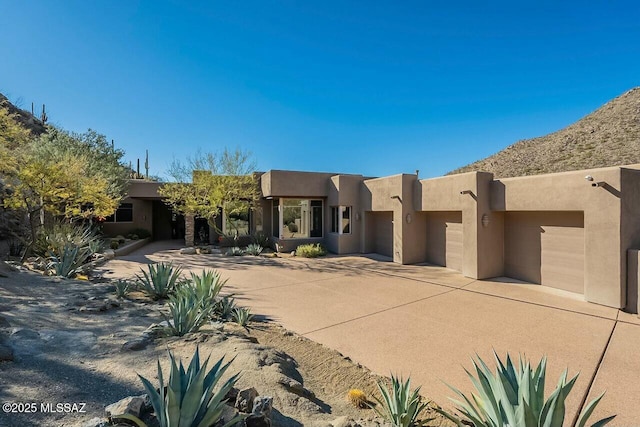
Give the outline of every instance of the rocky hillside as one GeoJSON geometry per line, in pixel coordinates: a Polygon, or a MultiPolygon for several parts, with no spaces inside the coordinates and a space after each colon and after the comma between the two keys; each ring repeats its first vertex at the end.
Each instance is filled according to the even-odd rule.
{"type": "Polygon", "coordinates": [[[34,116],[29,112],[21,109],[12,104],[4,95],[0,93],[0,108],[4,108],[8,110],[11,114],[15,115],[16,120],[20,123],[26,128],[30,130],[33,134],[37,136],[45,132],[46,132],[46,128],[40,119],[39,119],[34,116]]]}
{"type": "Polygon", "coordinates": [[[631,90],[612,100],[597,110],[564,129],[542,137],[519,141],[496,154],[453,171],[448,174],[455,174],[474,171],[485,171],[494,173],[494,177],[510,177],[602,167],[640,163],[640,87],[631,90]]]}

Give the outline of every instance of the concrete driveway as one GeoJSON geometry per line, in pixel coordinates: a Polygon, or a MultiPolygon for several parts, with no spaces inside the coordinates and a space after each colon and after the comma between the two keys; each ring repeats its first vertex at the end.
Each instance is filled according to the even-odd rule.
{"type": "Polygon", "coordinates": [[[462,367],[471,368],[470,358],[476,353],[493,366],[492,349],[500,355],[522,353],[536,362],[545,354],[548,358],[548,389],[554,386],[563,369],[568,368],[570,376],[579,372],[580,376],[568,401],[568,411],[574,418],[586,399],[590,399],[607,390],[593,418],[619,414],[611,426],[640,426],[640,320],[637,316],[582,301],[573,294],[505,279],[476,281],[444,268],[429,266],[403,266],[383,260],[357,256],[333,257],[318,259],[287,258],[225,257],[218,255],[180,255],[175,243],[158,242],[149,245],[128,256],[111,261],[104,268],[106,277],[131,277],[144,263],[166,261],[182,264],[186,270],[219,269],[229,280],[228,291],[238,294],[238,302],[298,333],[334,349],[380,374],[411,375],[413,385],[423,384],[422,393],[441,405],[450,407],[447,397],[453,394],[442,381],[466,391],[471,391],[470,382],[462,367]]]}

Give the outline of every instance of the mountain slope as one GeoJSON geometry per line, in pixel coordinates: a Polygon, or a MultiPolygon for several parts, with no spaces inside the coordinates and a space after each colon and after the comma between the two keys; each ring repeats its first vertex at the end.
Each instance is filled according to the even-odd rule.
{"type": "Polygon", "coordinates": [[[448,174],[455,174],[474,171],[493,172],[495,177],[510,177],[629,164],[640,163],[640,87],[633,89],[610,101],[594,112],[565,128],[545,136],[520,141],[491,156],[455,170],[448,174]]]}
{"type": "Polygon", "coordinates": [[[11,115],[25,128],[29,130],[36,136],[38,136],[46,132],[46,128],[43,123],[29,112],[21,109],[15,106],[0,92],[0,107],[8,110],[11,115]]]}

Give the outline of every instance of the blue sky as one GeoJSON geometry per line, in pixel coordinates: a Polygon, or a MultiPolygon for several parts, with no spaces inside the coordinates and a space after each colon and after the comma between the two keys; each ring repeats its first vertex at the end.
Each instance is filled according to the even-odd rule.
{"type": "Polygon", "coordinates": [[[105,134],[127,152],[127,160],[141,159],[149,148],[151,173],[161,176],[173,157],[183,158],[200,148],[207,151],[239,147],[253,151],[260,169],[318,170],[380,176],[420,170],[423,177],[437,176],[495,152],[520,139],[543,135],[572,123],[628,89],[640,85],[640,2],[470,2],[399,2],[135,1],[0,1],[0,91],[24,107],[46,102],[51,121],[69,130],[82,131],[91,128],[105,134]]]}

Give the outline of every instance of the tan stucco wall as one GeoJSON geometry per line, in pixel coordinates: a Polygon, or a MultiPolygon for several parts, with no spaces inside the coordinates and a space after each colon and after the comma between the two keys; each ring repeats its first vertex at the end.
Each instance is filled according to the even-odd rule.
{"type": "Polygon", "coordinates": [[[141,180],[129,180],[129,186],[127,192],[127,196],[130,198],[139,198],[160,199],[161,197],[158,193],[158,188],[163,184],[161,183],[141,180]]]}
{"type": "Polygon", "coordinates": [[[628,291],[627,296],[627,304],[626,311],[633,313],[640,313],[640,250],[632,249],[628,251],[627,266],[628,272],[627,289],[628,291]]]}
{"type": "Polygon", "coordinates": [[[621,255],[622,240],[621,233],[621,198],[626,196],[621,193],[621,176],[619,167],[590,170],[496,180],[491,185],[491,205],[494,210],[511,211],[584,211],[585,255],[585,300],[619,308],[625,307],[626,293],[626,256],[621,255]],[[607,182],[605,187],[592,187],[592,182],[585,180],[585,175],[591,175],[595,182],[607,182]]]}
{"type": "Polygon", "coordinates": [[[291,171],[272,170],[261,175],[261,186],[263,197],[276,197],[323,198],[327,196],[328,187],[327,180],[337,174],[291,171]]]}
{"type": "MultiPolygon", "coordinates": [[[[370,226],[366,220],[368,218],[375,219],[374,224],[383,232],[388,229],[377,223],[384,220],[388,223],[388,219],[392,218],[393,260],[398,263],[403,263],[403,209],[404,203],[403,181],[404,183],[403,175],[395,175],[390,177],[371,179],[363,181],[361,196],[361,204],[362,208],[365,213],[365,228],[370,226]],[[381,212],[392,212],[387,216],[376,216],[366,215],[366,211],[381,212]]],[[[385,233],[377,233],[374,235],[367,233],[363,235],[362,246],[365,252],[371,252],[371,244],[370,240],[373,238],[380,239],[385,233]]],[[[406,202],[411,203],[411,199],[406,202]]]]}
{"type": "Polygon", "coordinates": [[[113,237],[119,235],[125,236],[133,230],[137,228],[142,228],[152,232],[153,217],[152,202],[151,200],[144,200],[128,197],[123,199],[122,203],[132,203],[133,207],[133,221],[131,222],[115,223],[105,222],[102,226],[103,233],[107,236],[113,237]]]}
{"type": "Polygon", "coordinates": [[[468,277],[480,279],[498,276],[503,273],[503,222],[502,215],[491,211],[489,190],[492,174],[480,172],[473,172],[462,174],[422,180],[415,185],[415,209],[426,212],[435,211],[458,211],[462,213],[462,225],[464,240],[462,259],[462,273],[468,277]],[[483,214],[488,216],[489,221],[486,227],[481,224],[483,214]],[[468,195],[460,193],[464,191],[469,191],[468,195]]]}

